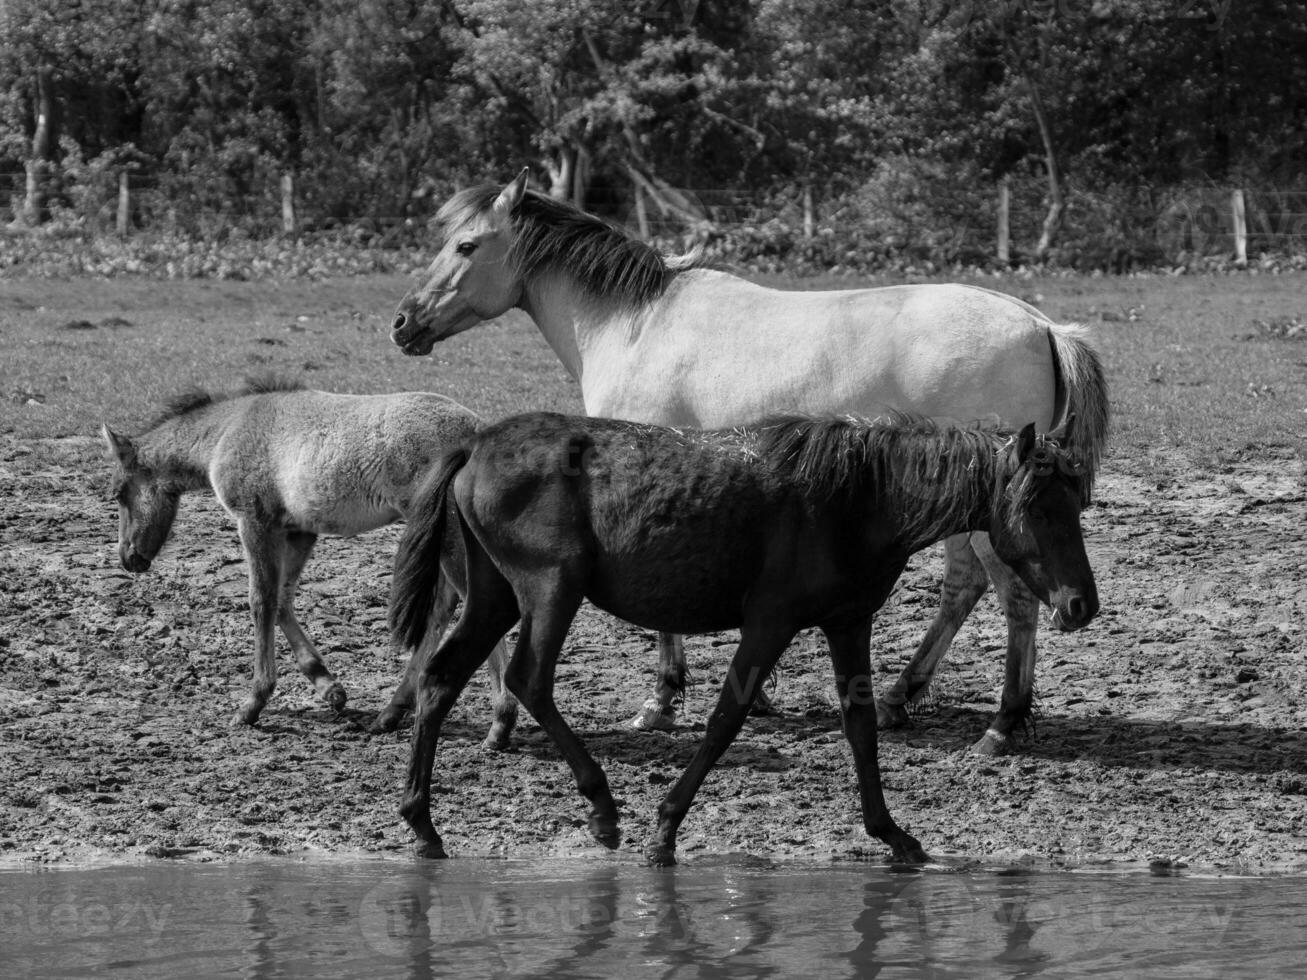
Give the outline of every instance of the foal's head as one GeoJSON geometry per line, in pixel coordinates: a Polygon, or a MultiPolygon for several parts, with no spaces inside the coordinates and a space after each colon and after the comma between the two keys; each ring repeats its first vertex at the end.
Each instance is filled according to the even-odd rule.
{"type": "Polygon", "coordinates": [[[102,425],[102,435],[108,448],[113,470],[113,492],[119,508],[119,556],[123,568],[134,573],[146,572],[168,537],[177,511],[182,489],[140,463],[136,446],[131,439],[114,432],[106,425],[102,425]]]}
{"type": "Polygon", "coordinates": [[[1079,464],[1057,443],[1056,435],[1036,436],[1034,425],[1028,425],[998,450],[1000,491],[991,515],[990,537],[996,554],[1017,573],[1038,597],[1053,608],[1052,624],[1069,631],[1084,627],[1098,612],[1099,604],[1093,575],[1085,552],[1079,517],[1085,501],[1086,481],[1079,464]]]}

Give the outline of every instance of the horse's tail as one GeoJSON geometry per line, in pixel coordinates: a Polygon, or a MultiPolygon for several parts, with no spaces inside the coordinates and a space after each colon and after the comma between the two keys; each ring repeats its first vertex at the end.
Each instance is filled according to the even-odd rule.
{"type": "Polygon", "coordinates": [[[465,446],[451,452],[427,476],[416,491],[407,516],[406,528],[401,536],[395,560],[389,615],[389,623],[392,639],[400,647],[415,648],[421,643],[434,607],[441,578],[440,561],[448,529],[447,513],[450,506],[449,489],[454,479],[466,463],[470,454],[465,446]]]}
{"type": "Polygon", "coordinates": [[[1052,324],[1048,330],[1057,380],[1057,407],[1055,428],[1067,422],[1064,446],[1075,453],[1082,461],[1086,479],[1085,490],[1088,497],[1106,446],[1110,417],[1110,408],[1107,381],[1098,352],[1086,341],[1084,328],[1077,325],[1052,324]]]}

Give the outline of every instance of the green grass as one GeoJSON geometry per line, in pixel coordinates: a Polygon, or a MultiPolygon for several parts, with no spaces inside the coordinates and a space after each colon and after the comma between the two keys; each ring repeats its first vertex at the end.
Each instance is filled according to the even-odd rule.
{"type": "MultiPolygon", "coordinates": [[[[311,283],[120,280],[11,280],[0,283],[0,432],[27,439],[93,434],[102,419],[129,430],[144,423],[168,396],[190,386],[229,389],[247,375],[270,372],[298,377],[313,387],[355,392],[431,389],[447,394],[490,418],[535,408],[580,411],[579,393],[533,326],[519,314],[468,332],[437,346],[432,358],[405,358],[387,340],[392,309],[410,283],[404,277],[364,277],[311,283]]],[[[1024,297],[1058,320],[1086,322],[1105,360],[1112,386],[1114,423],[1111,458],[1121,465],[1221,467],[1243,458],[1279,459],[1298,466],[1307,455],[1307,340],[1270,338],[1255,323],[1307,315],[1307,283],[1300,275],[1207,277],[1063,277],[986,280],[982,284],[1024,297]]],[[[783,283],[796,288],[861,284],[843,278],[836,283],[811,280],[783,283]]]]}

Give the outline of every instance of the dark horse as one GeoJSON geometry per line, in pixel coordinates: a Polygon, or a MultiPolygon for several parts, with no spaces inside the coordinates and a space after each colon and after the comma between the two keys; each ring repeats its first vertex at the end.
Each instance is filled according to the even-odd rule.
{"type": "Polygon", "coordinates": [[[986,531],[997,553],[1053,611],[1053,623],[1066,631],[1084,627],[1097,613],[1098,601],[1078,522],[1088,486],[1079,466],[1051,437],[1038,437],[1032,424],[1021,430],[945,428],[923,419],[777,418],[748,429],[705,432],[537,412],[514,417],[485,429],[434,469],[418,492],[398,550],[390,616],[395,641],[416,648],[423,642],[439,580],[449,492],[466,546],[468,592],[460,621],[422,667],[403,813],[430,856],[445,856],[430,815],[430,779],[441,723],[472,674],[519,618],[521,631],[505,680],[569,761],[581,793],[591,802],[590,831],[602,844],[618,846],[617,812],[605,775],[560,714],[553,699],[554,665],[582,599],[642,627],[686,634],[740,628],[741,642],[695,757],[659,807],[659,824],[645,854],[653,864],[673,864],[677,829],[706,773],[734,739],[762,682],[799,629],[819,626],[828,640],[844,728],[856,762],[865,828],[905,861],[926,860],[919,842],[894,824],[883,798],[877,760],[877,721],[870,681],[871,623],[913,553],[952,534],[986,531]]]}

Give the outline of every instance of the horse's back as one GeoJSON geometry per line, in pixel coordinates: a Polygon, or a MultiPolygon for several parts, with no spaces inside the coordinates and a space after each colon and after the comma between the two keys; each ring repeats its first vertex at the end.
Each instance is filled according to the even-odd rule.
{"type": "Polygon", "coordinates": [[[991,290],[959,284],[903,285],[861,289],[808,291],[770,289],[727,274],[700,270],[678,276],[663,299],[646,311],[628,346],[609,349],[599,364],[587,364],[583,383],[587,412],[661,423],[717,427],[749,423],[774,412],[878,414],[893,409],[963,422],[994,418],[1015,425],[1033,421],[1045,428],[1055,421],[1056,377],[1049,340],[1050,321],[1027,303],[991,290]]]}

